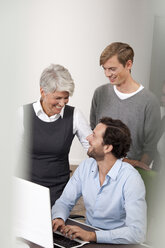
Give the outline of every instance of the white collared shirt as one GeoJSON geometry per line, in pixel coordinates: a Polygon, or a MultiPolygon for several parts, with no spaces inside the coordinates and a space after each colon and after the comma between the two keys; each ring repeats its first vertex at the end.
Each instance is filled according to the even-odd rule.
{"type": "MultiPolygon", "coordinates": [[[[92,133],[92,130],[91,130],[89,125],[88,125],[87,121],[82,113],[76,108],[74,108],[73,119],[73,134],[75,134],[78,138],[85,150],[88,150],[89,144],[87,140],[86,141],[86,137],[92,133]]],[[[40,100],[37,100],[39,101],[33,103],[33,108],[37,117],[41,120],[45,122],[53,122],[59,119],[59,117],[63,118],[64,113],[64,109],[63,107],[60,113],[49,117],[44,111],[41,105],[40,100]]],[[[23,106],[21,106],[18,111],[19,119],[19,128],[20,136],[22,136],[23,138],[24,128],[23,121],[24,115],[23,106]]]]}

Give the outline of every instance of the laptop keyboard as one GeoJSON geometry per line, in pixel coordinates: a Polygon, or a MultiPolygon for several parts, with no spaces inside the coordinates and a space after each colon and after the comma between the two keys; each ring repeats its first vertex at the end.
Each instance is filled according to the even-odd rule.
{"type": "Polygon", "coordinates": [[[74,247],[78,245],[80,245],[80,243],[74,240],[70,240],[69,238],[62,236],[56,233],[53,233],[53,237],[54,245],[60,245],[62,247],[69,248],[74,247]]]}

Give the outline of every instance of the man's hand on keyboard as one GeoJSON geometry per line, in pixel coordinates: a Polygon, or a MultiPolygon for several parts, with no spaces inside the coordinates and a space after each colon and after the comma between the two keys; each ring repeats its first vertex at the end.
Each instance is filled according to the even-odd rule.
{"type": "Polygon", "coordinates": [[[55,218],[57,219],[53,219],[52,223],[53,229],[54,232],[58,230],[61,231],[62,228],[66,226],[65,225],[64,220],[60,218],[55,218]]]}
{"type": "Polygon", "coordinates": [[[95,232],[90,232],[80,228],[81,227],[76,226],[68,225],[67,226],[63,226],[61,229],[61,232],[67,237],[71,239],[79,238],[84,241],[96,241],[96,236],[95,232]]]}

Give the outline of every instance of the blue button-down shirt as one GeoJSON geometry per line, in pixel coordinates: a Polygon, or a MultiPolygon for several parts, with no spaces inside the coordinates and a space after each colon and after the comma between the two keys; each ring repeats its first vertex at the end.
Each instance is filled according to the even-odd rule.
{"type": "Polygon", "coordinates": [[[80,196],[83,195],[84,202],[86,210],[87,224],[102,229],[96,232],[97,243],[121,243],[125,244],[134,243],[140,243],[144,241],[146,230],[146,213],[145,190],[144,183],[136,169],[133,168],[130,164],[123,162],[119,158],[107,174],[104,182],[102,186],[100,186],[98,166],[96,160],[90,158],[83,161],[79,166],[65,188],[63,194],[56,202],[52,209],[52,219],[57,218],[61,218],[65,221],[68,217],[70,211],[80,196]]]}

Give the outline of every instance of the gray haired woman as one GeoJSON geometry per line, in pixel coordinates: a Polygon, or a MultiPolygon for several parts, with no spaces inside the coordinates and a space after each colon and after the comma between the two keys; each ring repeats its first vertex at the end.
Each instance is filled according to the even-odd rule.
{"type": "Polygon", "coordinates": [[[60,196],[65,186],[69,179],[70,172],[68,156],[75,133],[83,146],[87,151],[88,147],[88,143],[86,137],[92,132],[87,122],[82,114],[78,109],[68,105],[69,97],[73,94],[74,88],[74,82],[68,70],[62,66],[53,64],[46,68],[43,72],[40,79],[40,88],[41,98],[37,101],[33,103],[25,105],[20,108],[19,115],[21,119],[21,125],[20,129],[24,139],[24,156],[27,160],[26,175],[30,181],[50,188],[51,202],[52,206],[60,196]]]}

